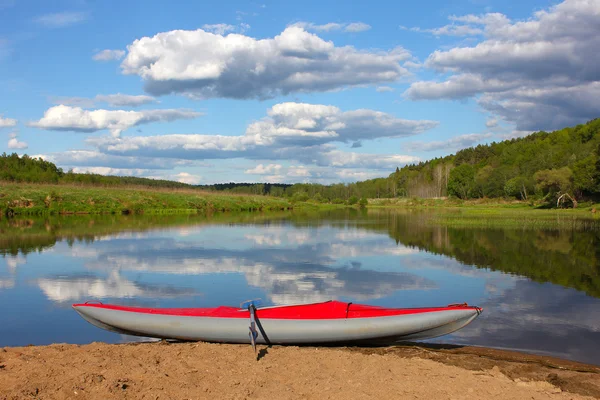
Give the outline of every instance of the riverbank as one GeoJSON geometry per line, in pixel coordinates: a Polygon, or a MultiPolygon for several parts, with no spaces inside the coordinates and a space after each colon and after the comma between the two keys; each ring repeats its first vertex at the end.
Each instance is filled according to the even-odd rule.
{"type": "Polygon", "coordinates": [[[455,398],[470,399],[493,398],[512,399],[569,399],[600,398],[600,368],[562,360],[497,350],[467,347],[424,345],[407,345],[383,348],[259,347],[258,362],[250,346],[201,343],[177,343],[155,342],[113,345],[97,343],[82,346],[61,344],[0,349],[0,399],[17,399],[24,398],[57,399],[77,398],[96,399],[236,398],[317,399],[455,398]]]}
{"type": "Polygon", "coordinates": [[[462,200],[454,198],[424,199],[415,199],[400,198],[396,199],[369,199],[369,210],[384,212],[391,210],[395,212],[421,212],[427,214],[428,223],[441,226],[463,228],[508,228],[531,229],[559,229],[592,230],[600,229],[600,204],[590,203],[583,203],[577,209],[569,208],[560,209],[552,208],[540,208],[540,205],[522,201],[497,199],[484,199],[462,200]]]}
{"type": "Polygon", "coordinates": [[[591,201],[584,202],[580,202],[577,208],[564,208],[560,209],[552,208],[548,209],[544,208],[545,203],[541,201],[524,201],[511,199],[495,198],[481,198],[464,200],[454,197],[430,198],[412,198],[401,197],[393,198],[369,199],[368,203],[369,207],[388,208],[462,208],[477,210],[484,210],[493,209],[497,210],[544,211],[559,211],[578,213],[596,213],[591,211],[596,210],[600,214],[600,203],[595,203],[591,201]]]}

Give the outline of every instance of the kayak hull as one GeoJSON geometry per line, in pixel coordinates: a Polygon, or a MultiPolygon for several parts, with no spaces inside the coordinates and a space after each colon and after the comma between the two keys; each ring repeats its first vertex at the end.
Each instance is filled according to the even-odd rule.
{"type": "MultiPolygon", "coordinates": [[[[370,316],[343,318],[261,318],[261,309],[256,310],[258,334],[256,342],[263,344],[296,344],[350,342],[381,341],[391,342],[405,340],[415,340],[433,338],[454,332],[472,322],[482,311],[476,307],[449,307],[437,311],[415,312],[396,315],[370,316]]],[[[169,339],[235,343],[249,343],[249,319],[237,316],[229,317],[200,316],[139,312],[132,308],[124,309],[106,308],[96,305],[81,304],[72,306],[87,321],[100,328],[123,334],[169,339]]]]}

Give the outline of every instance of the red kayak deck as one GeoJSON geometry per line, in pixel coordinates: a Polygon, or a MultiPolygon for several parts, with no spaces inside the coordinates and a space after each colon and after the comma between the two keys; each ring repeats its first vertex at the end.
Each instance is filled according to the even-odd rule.
{"type": "MultiPolygon", "coordinates": [[[[380,317],[446,311],[461,309],[472,309],[481,312],[481,308],[465,304],[456,304],[443,307],[417,308],[388,308],[335,301],[312,304],[281,306],[258,308],[257,313],[261,319],[328,319],[361,318],[380,317]]],[[[249,318],[249,311],[234,307],[221,306],[214,308],[148,308],[111,305],[99,303],[85,303],[83,304],[74,304],[73,307],[92,307],[129,312],[164,315],[222,318],[249,318]]]]}

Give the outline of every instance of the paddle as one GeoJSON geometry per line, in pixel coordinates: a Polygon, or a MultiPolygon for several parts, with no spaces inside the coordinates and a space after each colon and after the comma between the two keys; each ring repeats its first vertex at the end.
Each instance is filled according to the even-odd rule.
{"type": "Polygon", "coordinates": [[[240,305],[240,308],[247,308],[250,314],[250,318],[249,335],[251,344],[255,353],[256,353],[256,340],[258,336],[258,332],[256,328],[256,320],[255,316],[256,308],[256,304],[260,305],[260,300],[252,300],[245,302],[240,305]]]}

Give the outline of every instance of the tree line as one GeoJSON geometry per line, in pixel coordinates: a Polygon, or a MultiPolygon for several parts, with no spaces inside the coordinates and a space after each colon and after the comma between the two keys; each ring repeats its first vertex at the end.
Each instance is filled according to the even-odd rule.
{"type": "Polygon", "coordinates": [[[3,153],[0,157],[0,181],[8,182],[70,184],[77,184],[109,187],[128,186],[139,186],[173,188],[194,188],[194,186],[174,181],[122,176],[108,176],[90,173],[75,173],[71,171],[64,172],[63,169],[58,167],[51,162],[38,158],[31,157],[26,154],[20,157],[15,153],[9,154],[3,153]]]}

